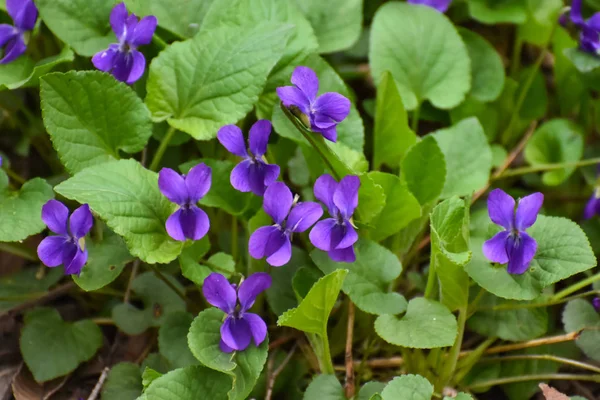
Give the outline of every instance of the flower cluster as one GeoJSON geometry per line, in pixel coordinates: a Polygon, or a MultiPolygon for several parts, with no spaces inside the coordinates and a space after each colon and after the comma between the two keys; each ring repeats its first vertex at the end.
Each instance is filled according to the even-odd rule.
{"type": "Polygon", "coordinates": [[[38,10],[32,0],[6,0],[6,10],[14,22],[14,26],[6,24],[0,24],[0,45],[4,50],[4,56],[0,60],[0,64],[6,64],[16,59],[24,53],[27,49],[26,38],[26,33],[34,29],[38,15],[38,10]]]}

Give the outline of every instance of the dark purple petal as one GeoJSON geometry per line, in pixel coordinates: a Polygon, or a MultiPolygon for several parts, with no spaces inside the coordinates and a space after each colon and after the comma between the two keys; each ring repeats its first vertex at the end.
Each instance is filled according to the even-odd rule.
{"type": "Polygon", "coordinates": [[[221,351],[225,353],[231,353],[236,350],[226,345],[225,343],[221,338],[219,345],[221,351]]]}
{"type": "Polygon", "coordinates": [[[518,236],[510,235],[506,242],[506,250],[509,258],[507,272],[510,274],[523,274],[528,269],[530,264],[534,257],[537,250],[537,242],[527,234],[521,231],[518,236]]]}
{"type": "Polygon", "coordinates": [[[13,20],[15,26],[22,30],[33,30],[38,16],[38,12],[37,8],[32,0],[6,0],[6,10],[13,20]]]}
{"type": "Polygon", "coordinates": [[[212,182],[212,171],[210,167],[203,163],[201,163],[191,168],[185,178],[184,178],[187,189],[188,197],[188,201],[193,204],[197,203],[201,199],[207,194],[210,189],[212,182]]]}
{"type": "Polygon", "coordinates": [[[279,176],[280,172],[280,168],[278,165],[274,164],[264,164],[263,167],[265,169],[264,176],[264,183],[265,187],[269,186],[276,181],[279,176]]]}
{"type": "Polygon", "coordinates": [[[340,262],[352,263],[356,261],[356,258],[354,249],[352,246],[344,249],[337,249],[329,251],[328,255],[333,261],[340,262]]]}
{"type": "Polygon", "coordinates": [[[600,12],[596,12],[592,17],[588,19],[587,24],[588,27],[597,32],[600,32],[600,12]]]}
{"type": "Polygon", "coordinates": [[[251,128],[249,132],[249,148],[253,155],[259,158],[265,154],[267,150],[267,146],[272,127],[270,121],[266,120],[258,120],[251,128]]]}
{"type": "Polygon", "coordinates": [[[169,168],[163,168],[159,173],[158,183],[159,189],[164,196],[168,198],[172,202],[181,205],[188,203],[188,191],[185,180],[182,176],[175,171],[169,168]]]}
{"type": "Polygon", "coordinates": [[[259,315],[252,313],[247,313],[243,315],[243,319],[246,320],[250,327],[252,337],[256,346],[258,346],[266,339],[267,331],[267,325],[259,315]]]}
{"type": "Polygon", "coordinates": [[[128,36],[128,40],[130,44],[136,47],[149,44],[152,40],[157,24],[157,18],[154,16],[146,16],[139,21],[136,25],[132,33],[128,36]]]}
{"type": "Polygon", "coordinates": [[[27,47],[23,39],[23,36],[19,34],[13,38],[8,41],[5,47],[4,52],[4,57],[0,60],[0,64],[5,64],[9,63],[13,61],[22,55],[26,51],[27,47]]]}
{"type": "Polygon", "coordinates": [[[15,38],[19,33],[17,29],[11,25],[5,24],[0,24],[0,47],[2,47],[9,41],[15,38]]]}
{"type": "Polygon", "coordinates": [[[64,247],[68,240],[63,236],[50,236],[43,239],[38,246],[37,251],[38,256],[41,261],[45,265],[49,267],[55,267],[62,264],[63,260],[63,253],[64,247]]]}
{"type": "Polygon", "coordinates": [[[252,307],[258,295],[269,288],[271,286],[272,280],[269,274],[263,272],[259,272],[251,275],[239,285],[238,296],[241,307],[241,311],[244,312],[252,307]]]}
{"type": "Polygon", "coordinates": [[[122,40],[126,34],[127,21],[128,17],[128,12],[126,8],[125,3],[122,2],[113,7],[110,16],[110,24],[114,33],[119,40],[122,40]]]}
{"type": "Polygon", "coordinates": [[[241,129],[235,125],[226,125],[219,129],[217,134],[217,138],[222,145],[231,153],[238,156],[242,157],[246,157],[248,155],[243,135],[241,129]]]}
{"type": "Polygon", "coordinates": [[[225,320],[220,330],[221,334],[221,338],[226,346],[238,351],[245,350],[249,345],[252,338],[252,334],[248,322],[244,319],[239,319],[228,316],[225,320]]]}
{"type": "Polygon", "coordinates": [[[213,272],[205,279],[202,288],[203,294],[208,303],[220,309],[227,314],[233,313],[235,309],[237,300],[237,295],[235,290],[229,282],[223,275],[213,272]]]}
{"type": "Polygon", "coordinates": [[[69,211],[67,207],[59,201],[52,199],[45,203],[42,209],[41,219],[48,227],[54,233],[62,235],[68,235],[67,224],[69,213],[69,211]]]}
{"type": "Polygon", "coordinates": [[[544,197],[542,193],[537,192],[523,198],[519,200],[517,208],[515,220],[515,224],[516,228],[520,230],[524,230],[530,227],[535,223],[538,214],[543,203],[544,197]]]}
{"type": "Polygon", "coordinates": [[[140,52],[136,50],[132,50],[129,54],[131,55],[132,63],[129,75],[125,81],[128,84],[132,84],[141,78],[145,71],[146,61],[144,55],[140,52]]]}
{"type": "Polygon", "coordinates": [[[595,297],[592,301],[593,306],[597,312],[600,312],[600,297],[595,297]]]}
{"type": "Polygon", "coordinates": [[[513,228],[513,222],[515,210],[515,202],[513,198],[500,189],[495,189],[488,195],[488,211],[490,218],[494,223],[503,227],[509,230],[513,228]]]}
{"type": "Polygon", "coordinates": [[[65,268],[65,274],[69,275],[74,274],[79,275],[88,258],[88,250],[83,248],[83,250],[78,247],[75,253],[75,255],[68,264],[66,263],[64,264],[65,268]]]}
{"type": "Polygon", "coordinates": [[[337,133],[336,126],[326,129],[313,129],[313,131],[320,133],[326,139],[334,143],[338,142],[337,141],[337,133]]]}
{"type": "MultiPolygon", "coordinates": [[[[237,190],[241,192],[250,192],[252,189],[250,181],[250,172],[254,165],[250,159],[244,160],[234,167],[230,175],[230,182],[233,187],[237,190]]],[[[264,185],[260,182],[259,186],[263,186],[263,194],[264,192],[264,185]]]]}
{"type": "Polygon", "coordinates": [[[286,229],[292,232],[298,232],[300,233],[305,231],[318,221],[323,214],[323,211],[321,205],[315,202],[300,202],[291,209],[286,225],[286,229]]]}
{"type": "Polygon", "coordinates": [[[78,239],[84,237],[91,230],[93,223],[93,217],[88,204],[84,204],[75,210],[72,214],[69,220],[70,226],[70,235],[78,239]]]}
{"type": "Polygon", "coordinates": [[[414,4],[418,4],[428,6],[437,10],[438,11],[443,13],[446,12],[452,1],[453,0],[408,0],[408,3],[414,4]]]}
{"type": "Polygon", "coordinates": [[[309,238],[312,244],[317,248],[324,251],[329,251],[333,249],[337,244],[336,242],[332,247],[332,237],[335,235],[334,230],[339,227],[336,220],[332,218],[328,218],[318,222],[316,224],[309,234],[309,238]]]}
{"type": "Polygon", "coordinates": [[[118,45],[112,45],[107,49],[97,53],[93,56],[92,61],[93,65],[100,71],[107,72],[111,71],[114,65],[115,59],[118,53],[118,45]]]}
{"type": "Polygon", "coordinates": [[[310,103],[316,98],[318,91],[319,86],[319,82],[318,78],[316,74],[311,68],[303,66],[299,66],[294,69],[291,79],[291,82],[302,91],[302,92],[310,103]]]}
{"type": "Polygon", "coordinates": [[[295,87],[291,86],[285,86],[283,87],[278,87],[276,90],[278,96],[285,107],[296,106],[300,109],[303,114],[310,115],[310,102],[302,92],[301,90],[295,87]]]}
{"type": "Polygon", "coordinates": [[[186,239],[181,223],[181,219],[182,209],[179,209],[170,215],[166,222],[166,230],[169,236],[175,240],[180,241],[185,241],[186,239]]]}
{"type": "Polygon", "coordinates": [[[352,225],[348,221],[343,225],[339,225],[342,230],[342,235],[341,239],[335,248],[336,249],[343,249],[351,246],[355,244],[358,240],[358,234],[352,225]]]}
{"type": "Polygon", "coordinates": [[[316,198],[320,201],[327,207],[329,212],[331,216],[335,216],[337,214],[338,210],[334,203],[333,199],[334,193],[338,185],[338,184],[332,176],[328,174],[322,174],[316,181],[314,187],[314,194],[316,198]]]}
{"type": "Polygon", "coordinates": [[[582,0],[573,0],[571,4],[570,16],[571,20],[575,25],[579,26],[584,25],[584,20],[582,14],[582,0]]]}
{"type": "Polygon", "coordinates": [[[268,264],[274,267],[278,267],[282,266],[286,264],[290,261],[292,252],[291,246],[291,242],[288,236],[286,235],[283,236],[284,240],[283,245],[276,251],[270,254],[266,259],[268,264]]]}
{"type": "Polygon", "coordinates": [[[315,114],[312,119],[311,122],[311,127],[321,130],[326,130],[337,125],[337,122],[330,117],[323,114],[315,114]]]}
{"type": "Polygon", "coordinates": [[[145,59],[143,54],[135,49],[128,52],[119,52],[115,55],[112,73],[115,78],[120,81],[131,84],[138,80],[143,75],[145,68],[145,59]]]}
{"type": "Polygon", "coordinates": [[[289,188],[282,182],[275,182],[267,188],[264,194],[263,207],[265,212],[272,217],[273,221],[278,224],[281,225],[287,216],[293,203],[293,196],[289,188]]]}
{"type": "Polygon", "coordinates": [[[333,201],[335,205],[339,210],[342,216],[346,219],[350,219],[358,205],[358,193],[360,186],[360,180],[358,176],[350,175],[345,177],[340,181],[333,194],[333,201]]]}
{"type": "Polygon", "coordinates": [[[596,215],[600,204],[599,200],[596,196],[596,193],[593,193],[586,205],[585,207],[584,214],[584,219],[590,219],[596,215]]]}
{"type": "Polygon", "coordinates": [[[506,231],[503,231],[498,233],[493,237],[485,242],[483,245],[482,250],[485,257],[492,262],[502,264],[506,264],[509,260],[508,255],[506,249],[506,245],[510,232],[506,231]]]}
{"type": "Polygon", "coordinates": [[[348,115],[350,111],[350,100],[338,93],[332,92],[328,92],[318,97],[313,106],[315,114],[320,114],[328,117],[338,122],[343,121],[348,115]]]}
{"type": "Polygon", "coordinates": [[[195,206],[191,206],[190,208],[183,208],[179,210],[179,223],[181,228],[181,232],[185,238],[193,240],[198,240],[206,235],[210,227],[210,221],[207,214],[201,209],[195,206]]]}
{"type": "Polygon", "coordinates": [[[256,259],[261,259],[272,254],[280,248],[284,243],[286,239],[284,233],[278,228],[274,226],[265,226],[259,228],[251,234],[249,241],[248,250],[251,256],[256,259]]]}
{"type": "Polygon", "coordinates": [[[256,161],[251,163],[248,170],[248,182],[250,189],[255,195],[259,196],[263,196],[265,191],[267,187],[264,182],[265,182],[265,171],[266,173],[265,164],[261,161],[256,161]]]}

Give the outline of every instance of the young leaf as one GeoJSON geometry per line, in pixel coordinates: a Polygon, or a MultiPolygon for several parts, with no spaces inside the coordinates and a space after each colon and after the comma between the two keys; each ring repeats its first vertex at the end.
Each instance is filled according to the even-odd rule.
{"type": "Polygon", "coordinates": [[[463,101],[471,86],[470,61],[466,48],[453,25],[446,16],[429,7],[419,7],[409,4],[395,2],[382,5],[376,12],[371,29],[369,58],[374,79],[379,83],[384,71],[390,71],[397,84],[406,109],[413,110],[427,99],[437,108],[448,109],[455,107],[463,101]]]}
{"type": "Polygon", "coordinates": [[[312,380],[305,392],[303,399],[308,400],[314,399],[329,400],[346,400],[343,388],[335,375],[321,374],[312,380]]]}
{"type": "Polygon", "coordinates": [[[386,385],[386,383],[374,381],[369,381],[364,384],[360,389],[358,393],[357,400],[373,400],[374,396],[379,395],[379,396],[384,389],[386,385]]]}
{"type": "Polygon", "coordinates": [[[191,314],[181,311],[168,314],[160,327],[158,333],[158,343],[160,354],[164,356],[174,368],[181,368],[196,364],[198,363],[188,347],[187,340],[188,332],[194,318],[191,314]]]}
{"type": "Polygon", "coordinates": [[[434,201],[441,195],[446,179],[446,167],[445,158],[434,136],[428,135],[409,149],[401,164],[401,176],[410,191],[417,199],[422,206],[426,204],[434,201]]]}
{"type": "MultiPolygon", "coordinates": [[[[342,287],[343,292],[348,295],[358,308],[365,312],[377,315],[390,314],[400,314],[406,310],[406,299],[400,294],[389,290],[390,284],[401,274],[402,266],[396,255],[377,243],[362,238],[355,247],[356,259],[355,263],[346,263],[342,266],[349,271],[342,287]]],[[[342,265],[331,260],[325,251],[313,250],[311,258],[323,273],[328,274],[338,269],[342,265]]]]}
{"type": "Polygon", "coordinates": [[[337,299],[348,270],[343,269],[339,269],[320,279],[310,290],[304,299],[300,302],[299,306],[286,312],[278,318],[277,326],[288,326],[305,332],[318,334],[326,338],[328,317],[337,299]]]}
{"type": "Polygon", "coordinates": [[[82,320],[72,323],[63,321],[59,313],[55,309],[43,308],[36,308],[25,315],[25,321],[20,340],[20,348],[25,362],[37,382],[44,382],[68,374],[77,368],[79,364],[92,358],[97,351],[102,346],[103,338],[100,328],[90,320],[82,320]]]}
{"type": "Polygon", "coordinates": [[[594,360],[600,361],[600,317],[598,313],[590,303],[582,299],[576,299],[567,303],[562,316],[562,319],[566,332],[574,332],[583,330],[576,341],[577,346],[589,357],[594,360]]]}
{"type": "Polygon", "coordinates": [[[122,362],[112,367],[102,388],[102,400],[135,400],[141,395],[143,387],[142,382],[142,376],[138,365],[128,362],[122,362]]]}
{"type": "Polygon", "coordinates": [[[225,374],[200,366],[192,366],[184,368],[176,369],[154,380],[143,394],[143,400],[187,400],[210,399],[223,399],[227,398],[227,393],[231,387],[231,377],[225,374]]]}
{"type": "Polygon", "coordinates": [[[45,125],[62,162],[69,172],[73,174],[89,167],[120,158],[119,151],[135,154],[144,148],[152,133],[152,125],[149,111],[133,90],[124,83],[117,81],[111,76],[99,71],[73,71],[66,73],[55,73],[44,76],[41,80],[41,104],[45,125]]]}
{"type": "Polygon", "coordinates": [[[381,393],[383,400],[396,400],[400,399],[423,400],[430,400],[433,395],[434,388],[433,387],[426,378],[418,375],[403,375],[394,378],[385,388],[381,393]]]}
{"type": "Polygon", "coordinates": [[[384,208],[386,201],[386,195],[382,186],[375,183],[372,177],[368,173],[364,173],[359,176],[361,184],[359,190],[359,200],[357,209],[357,213],[360,217],[360,223],[368,225],[384,208]]]}
{"type": "Polygon", "coordinates": [[[264,87],[268,74],[282,55],[287,41],[291,33],[291,25],[258,25],[251,28],[239,27],[224,27],[203,32],[184,42],[177,42],[171,45],[152,61],[148,78],[146,103],[156,121],[167,120],[172,127],[188,133],[197,140],[208,140],[214,138],[219,128],[224,125],[234,123],[243,117],[250,111],[264,87]]]}
{"type": "Polygon", "coordinates": [[[16,191],[10,190],[8,186],[8,179],[4,171],[0,170],[0,210],[2,210],[2,223],[0,223],[0,242],[6,242],[21,241],[32,235],[40,232],[45,229],[45,225],[41,219],[41,210],[43,205],[55,196],[51,187],[44,179],[38,178],[34,178],[24,183],[20,190],[16,191]]]}
{"type": "Polygon", "coordinates": [[[198,241],[196,241],[191,245],[185,248],[184,249],[178,258],[182,274],[185,277],[199,286],[202,286],[204,279],[213,271],[208,267],[198,263],[210,249],[211,246],[208,235],[198,241]]]}
{"type": "Polygon", "coordinates": [[[447,175],[441,198],[447,198],[453,196],[465,196],[485,186],[489,178],[492,166],[492,153],[486,137],[482,127],[476,118],[469,118],[458,123],[449,128],[439,130],[433,134],[445,157],[447,175]]]}
{"type": "Polygon", "coordinates": [[[387,342],[399,346],[411,348],[434,348],[452,346],[457,334],[457,323],[453,314],[443,305],[435,301],[422,298],[416,298],[409,301],[406,314],[400,318],[390,315],[379,316],[375,322],[375,329],[378,335],[387,342]]]}
{"type": "Polygon", "coordinates": [[[88,168],[55,187],[56,192],[70,199],[89,204],[91,209],[100,217],[118,234],[124,237],[131,254],[148,263],[167,263],[175,259],[181,251],[183,243],[174,240],[168,236],[164,223],[176,207],[158,190],[158,175],[145,169],[134,159],[110,162],[88,168]]]}

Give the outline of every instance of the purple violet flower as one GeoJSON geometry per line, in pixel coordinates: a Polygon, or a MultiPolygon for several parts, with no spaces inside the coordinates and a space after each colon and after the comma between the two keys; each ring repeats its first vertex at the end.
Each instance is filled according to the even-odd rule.
{"type": "Polygon", "coordinates": [[[198,240],[205,236],[208,231],[210,226],[210,222],[207,214],[197,206],[197,202],[204,197],[211,187],[211,168],[202,163],[195,166],[189,171],[187,175],[181,175],[169,168],[163,168],[159,173],[158,185],[162,194],[172,202],[177,204],[181,207],[171,215],[167,220],[166,225],[166,229],[170,237],[178,241],[184,241],[187,239],[198,240]]]}
{"type": "Polygon", "coordinates": [[[271,123],[267,120],[258,120],[251,128],[249,134],[249,150],[247,149],[241,129],[235,125],[227,125],[218,130],[217,137],[220,143],[231,153],[245,159],[232,170],[230,177],[230,182],[235,189],[242,192],[252,192],[258,196],[263,196],[266,188],[276,180],[280,173],[280,169],[278,165],[274,164],[267,164],[263,157],[267,150],[267,146],[271,130],[271,123]]]}
{"type": "Polygon", "coordinates": [[[596,311],[599,312],[600,312],[600,297],[594,297],[593,301],[592,299],[592,304],[596,311]]]}
{"type": "Polygon", "coordinates": [[[157,18],[154,16],[147,16],[138,21],[137,15],[133,14],[129,15],[124,3],[119,3],[113,9],[110,16],[110,23],[113,31],[118,39],[119,43],[111,44],[108,49],[97,53],[92,59],[94,66],[98,69],[104,72],[110,72],[117,80],[131,84],[137,81],[144,73],[146,62],[144,55],[136,49],[137,47],[149,44],[151,41],[157,25],[157,18]]]}
{"type": "Polygon", "coordinates": [[[289,188],[283,182],[275,182],[266,189],[263,202],[264,211],[272,218],[275,224],[271,226],[265,226],[257,229],[251,236],[249,240],[249,253],[253,258],[258,259],[265,257],[268,264],[277,267],[287,264],[291,257],[291,237],[293,233],[306,231],[322,216],[323,211],[320,205],[314,202],[296,202],[289,188]]]}
{"type": "Polygon", "coordinates": [[[332,260],[340,262],[354,262],[356,258],[353,246],[358,241],[358,235],[353,226],[351,218],[358,204],[358,192],[360,185],[360,178],[352,175],[344,177],[339,183],[327,173],[317,179],[314,186],[314,193],[316,198],[326,205],[331,217],[318,222],[310,232],[309,237],[312,244],[319,249],[326,251],[332,260]]]}
{"type": "Polygon", "coordinates": [[[70,217],[68,208],[63,204],[56,200],[49,200],[42,208],[42,220],[47,226],[57,236],[48,236],[41,241],[37,249],[38,258],[48,267],[55,267],[62,264],[65,268],[65,274],[79,274],[87,260],[88,256],[88,252],[85,245],[85,237],[92,227],[93,223],[93,218],[89,206],[85,204],[81,206],[72,213],[70,217]]]}
{"type": "MultiPolygon", "coordinates": [[[[574,25],[581,29],[580,38],[580,49],[588,53],[598,54],[600,47],[600,12],[596,13],[587,20],[584,20],[582,13],[582,0],[573,0],[569,14],[569,18],[574,25]]],[[[567,20],[566,15],[562,15],[560,18],[560,23],[566,26],[567,20]]]]}
{"type": "Polygon", "coordinates": [[[406,0],[409,2],[407,3],[416,4],[427,6],[433,8],[442,13],[446,12],[452,2],[452,0],[406,0]]]}
{"type": "Polygon", "coordinates": [[[600,215],[600,188],[596,188],[587,203],[584,210],[584,219],[591,219],[596,215],[600,215]]]}
{"type": "Polygon", "coordinates": [[[267,273],[259,272],[251,275],[238,286],[236,291],[236,285],[230,284],[224,276],[218,273],[212,273],[204,280],[203,289],[204,296],[209,303],[225,312],[227,315],[220,329],[221,335],[220,347],[223,352],[230,353],[235,350],[240,351],[246,350],[252,339],[257,347],[265,340],[267,333],[267,326],[259,315],[247,312],[253,305],[257,296],[271,286],[272,279],[267,273]]]}
{"type": "Polygon", "coordinates": [[[491,220],[506,229],[483,244],[483,253],[490,261],[502,264],[508,263],[508,274],[522,274],[527,270],[537,251],[537,242],[524,231],[534,224],[543,202],[544,197],[542,193],[534,193],[519,200],[515,211],[515,200],[510,196],[500,189],[494,189],[488,197],[488,210],[491,220]]]}
{"type": "Polygon", "coordinates": [[[302,113],[308,117],[311,129],[315,132],[321,133],[327,139],[336,143],[337,137],[336,125],[347,117],[350,111],[350,100],[338,93],[332,92],[325,93],[317,97],[319,86],[319,81],[315,72],[310,68],[303,66],[297,66],[292,74],[291,81],[295,86],[286,86],[277,88],[277,93],[282,102],[285,107],[297,107],[302,113]]]}
{"type": "Polygon", "coordinates": [[[25,42],[25,33],[34,29],[38,15],[38,10],[32,0],[6,0],[6,6],[7,12],[13,20],[14,26],[6,24],[0,24],[0,47],[4,47],[4,57],[0,60],[0,64],[6,64],[16,59],[26,51],[27,46],[25,42]]]}

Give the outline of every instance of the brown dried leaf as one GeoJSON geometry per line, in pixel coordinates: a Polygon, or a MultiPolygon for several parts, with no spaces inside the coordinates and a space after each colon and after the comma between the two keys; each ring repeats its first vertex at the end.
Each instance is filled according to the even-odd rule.
{"type": "Polygon", "coordinates": [[[26,368],[22,363],[19,371],[15,376],[12,383],[13,394],[16,400],[25,400],[38,399],[47,400],[61,388],[66,383],[70,376],[69,375],[40,384],[36,382],[27,367],[26,368]]]}
{"type": "Polygon", "coordinates": [[[571,400],[568,396],[549,386],[546,384],[542,383],[538,385],[541,389],[546,399],[547,400],[571,400]]]}

